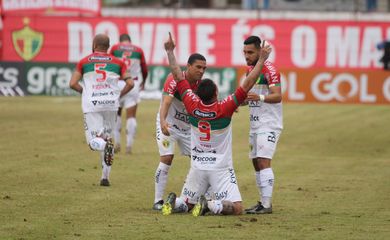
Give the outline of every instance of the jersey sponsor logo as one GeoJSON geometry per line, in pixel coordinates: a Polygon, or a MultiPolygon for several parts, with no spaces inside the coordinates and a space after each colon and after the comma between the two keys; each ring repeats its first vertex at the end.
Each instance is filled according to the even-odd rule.
{"type": "Polygon", "coordinates": [[[92,93],[92,97],[98,97],[111,95],[112,97],[114,94],[114,92],[112,91],[108,92],[94,92],[92,93]]]}
{"type": "Polygon", "coordinates": [[[230,180],[231,183],[236,184],[237,184],[237,182],[234,170],[233,168],[229,168],[230,180]]]}
{"type": "Polygon", "coordinates": [[[90,61],[110,61],[113,59],[109,56],[92,56],[87,59],[90,61]]]}
{"type": "Polygon", "coordinates": [[[104,89],[109,88],[110,88],[110,85],[108,84],[95,84],[91,86],[93,87],[92,88],[96,90],[104,89]]]}
{"type": "Polygon", "coordinates": [[[206,153],[204,152],[208,153],[212,153],[216,154],[216,150],[214,149],[207,151],[205,151],[196,147],[195,147],[191,150],[197,153],[206,153]]]}
{"type": "Polygon", "coordinates": [[[219,200],[226,199],[228,195],[228,191],[227,190],[223,192],[216,192],[214,195],[216,200],[219,200]]]}
{"type": "Polygon", "coordinates": [[[213,164],[215,163],[217,159],[216,157],[206,156],[199,156],[193,155],[192,158],[192,160],[198,162],[202,164],[213,164]]]}
{"type": "Polygon", "coordinates": [[[217,112],[204,112],[198,109],[197,109],[195,110],[194,110],[193,114],[198,117],[205,118],[215,118],[217,114],[215,113],[217,112]]]}
{"type": "Polygon", "coordinates": [[[23,22],[25,26],[22,29],[12,32],[12,40],[14,48],[17,53],[23,60],[28,61],[32,60],[36,56],[38,55],[43,45],[44,37],[43,33],[35,30],[30,27],[29,24],[30,21],[29,18],[23,18],[23,22]]]}
{"type": "Polygon", "coordinates": [[[248,101],[249,108],[250,107],[260,107],[261,106],[261,102],[259,101],[248,101]]]}
{"type": "Polygon", "coordinates": [[[186,123],[189,123],[189,117],[188,115],[183,113],[176,110],[175,110],[176,112],[174,116],[175,119],[182,121],[186,123]]]}
{"type": "Polygon", "coordinates": [[[260,120],[259,117],[259,116],[254,115],[250,114],[250,121],[254,121],[255,122],[260,120]]]}
{"type": "Polygon", "coordinates": [[[92,100],[94,101],[90,101],[92,102],[94,106],[99,105],[111,105],[115,104],[115,100],[92,100]]]}
{"type": "Polygon", "coordinates": [[[269,142],[275,143],[276,141],[276,136],[275,132],[270,132],[270,135],[268,135],[267,140],[269,142]]]}
{"type": "Polygon", "coordinates": [[[187,188],[184,188],[183,194],[186,196],[189,196],[187,197],[193,198],[195,196],[196,192],[188,190],[187,188]]]}

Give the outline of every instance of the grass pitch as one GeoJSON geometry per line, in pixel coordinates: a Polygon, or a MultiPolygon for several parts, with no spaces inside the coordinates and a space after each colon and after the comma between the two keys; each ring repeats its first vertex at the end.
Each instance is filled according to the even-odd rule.
{"type": "MultiPolygon", "coordinates": [[[[274,213],[270,215],[210,216],[195,218],[188,214],[165,216],[151,210],[154,197],[154,173],[159,161],[155,137],[155,121],[159,101],[142,101],[138,111],[138,129],[133,155],[117,154],[111,173],[112,186],[108,188],[98,186],[101,173],[98,153],[90,151],[85,142],[80,101],[79,97],[34,97],[4,98],[0,99],[0,125],[1,129],[0,148],[0,239],[300,239],[390,239],[390,106],[284,104],[284,129],[272,165],[276,176],[273,203],[274,213]]],[[[233,149],[235,170],[243,199],[244,206],[252,205],[258,198],[251,162],[248,158],[248,109],[243,106],[233,119],[233,149]]],[[[166,195],[170,191],[180,192],[189,164],[189,160],[177,154],[170,172],[166,195]]]]}

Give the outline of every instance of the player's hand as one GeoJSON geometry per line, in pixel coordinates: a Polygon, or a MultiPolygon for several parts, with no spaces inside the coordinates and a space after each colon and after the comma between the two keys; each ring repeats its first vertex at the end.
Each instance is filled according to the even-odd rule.
{"type": "Polygon", "coordinates": [[[162,133],[167,136],[170,136],[169,130],[170,126],[166,121],[161,121],[160,125],[162,133]]]}
{"type": "Polygon", "coordinates": [[[173,51],[175,47],[175,42],[173,41],[171,33],[169,31],[169,36],[168,40],[164,43],[165,50],[168,51],[173,51]]]}
{"type": "Polygon", "coordinates": [[[259,59],[260,60],[264,62],[269,56],[272,51],[272,49],[270,45],[265,45],[265,40],[263,40],[262,45],[260,50],[260,54],[259,59]]]}
{"type": "Polygon", "coordinates": [[[246,102],[251,101],[259,101],[260,99],[259,95],[255,93],[251,92],[250,91],[247,95],[247,98],[245,100],[246,102]]]}

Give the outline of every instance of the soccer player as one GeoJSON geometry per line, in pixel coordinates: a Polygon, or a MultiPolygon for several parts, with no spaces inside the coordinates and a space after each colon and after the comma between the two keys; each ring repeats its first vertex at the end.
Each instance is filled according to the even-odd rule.
{"type": "Polygon", "coordinates": [[[100,183],[101,186],[110,186],[109,177],[113,160],[113,153],[112,132],[115,124],[119,103],[119,97],[122,96],[132,89],[134,84],[132,79],[126,72],[126,66],[122,61],[107,53],[109,46],[109,39],[107,35],[103,34],[97,34],[93,40],[93,53],[85,57],[79,61],[69,83],[70,87],[76,91],[82,94],[82,108],[84,115],[84,121],[85,133],[87,141],[91,150],[101,152],[102,170],[102,175],[100,183]],[[118,85],[118,79],[123,79],[126,83],[121,92],[118,85]]]}
{"type": "Polygon", "coordinates": [[[268,58],[271,49],[268,45],[261,49],[259,59],[252,71],[241,84],[234,93],[230,95],[221,101],[217,101],[218,91],[216,84],[211,79],[205,79],[199,84],[196,94],[192,91],[187,81],[185,81],[186,77],[181,71],[179,66],[176,62],[174,52],[175,44],[169,33],[169,39],[164,45],[167,53],[170,66],[174,80],[177,81],[177,89],[190,116],[191,134],[191,167],[187,176],[180,198],[176,198],[174,193],[169,194],[166,202],[162,208],[162,214],[167,215],[179,211],[187,211],[193,207],[192,212],[193,216],[203,215],[210,210],[213,214],[237,215],[242,213],[242,201],[233,167],[232,156],[232,138],[231,119],[234,112],[246,98],[248,92],[255,83],[265,60],[268,58]],[[206,200],[205,195],[207,188],[211,193],[212,199],[206,200]]]}
{"type": "MultiPolygon", "coordinates": [[[[176,83],[172,75],[168,75],[163,88],[163,93],[159,111],[157,115],[156,128],[156,132],[157,144],[159,149],[160,161],[155,173],[155,199],[153,207],[154,210],[160,210],[164,202],[163,197],[168,178],[168,174],[174,157],[175,146],[175,142],[179,145],[182,155],[190,156],[190,149],[191,145],[190,132],[189,117],[182,102],[182,100],[177,90],[176,83]]],[[[202,78],[207,66],[205,57],[198,53],[194,53],[188,58],[186,70],[183,74],[193,90],[196,90],[202,78]]]]}
{"type": "MultiPolygon", "coordinates": [[[[253,166],[255,171],[256,181],[260,196],[260,201],[253,206],[244,210],[249,214],[263,214],[272,213],[272,206],[271,202],[274,183],[274,174],[271,165],[271,161],[276,150],[276,146],[283,127],[282,118],[282,101],[280,74],[275,67],[270,61],[265,61],[260,74],[257,74],[258,78],[257,82],[248,94],[247,98],[250,112],[250,129],[249,138],[251,151],[250,149],[249,157],[252,159],[253,166]]],[[[244,48],[243,50],[248,67],[248,74],[252,71],[260,56],[261,50],[261,39],[256,36],[250,36],[244,42],[244,48]]]]}
{"type": "Polygon", "coordinates": [[[144,53],[142,49],[132,44],[130,36],[127,34],[121,34],[119,38],[120,42],[116,44],[111,48],[110,53],[121,60],[126,64],[128,73],[132,78],[134,82],[134,88],[127,94],[120,98],[117,121],[114,130],[114,134],[115,146],[114,151],[119,153],[121,146],[121,128],[122,124],[121,117],[122,108],[126,108],[126,153],[131,154],[137,126],[136,117],[137,106],[140,101],[140,91],[143,90],[148,73],[148,69],[146,63],[144,53]]]}

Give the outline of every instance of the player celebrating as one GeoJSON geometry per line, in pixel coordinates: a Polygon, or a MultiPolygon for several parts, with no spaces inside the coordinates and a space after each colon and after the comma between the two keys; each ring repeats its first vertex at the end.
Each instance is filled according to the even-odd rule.
{"type": "MultiPolygon", "coordinates": [[[[252,160],[253,165],[255,170],[256,182],[260,195],[260,201],[252,207],[245,210],[247,214],[261,214],[272,213],[272,206],[271,202],[274,182],[274,174],[271,167],[271,160],[275,152],[277,143],[283,127],[282,120],[282,101],[280,74],[271,62],[266,61],[261,71],[258,75],[258,80],[255,85],[248,94],[248,100],[250,112],[250,131],[249,138],[251,149],[249,156],[252,160]]],[[[261,39],[256,36],[250,36],[244,42],[244,54],[248,67],[248,73],[252,71],[260,56],[261,48],[261,39]]]]}
{"type": "MultiPolygon", "coordinates": [[[[174,156],[174,145],[176,141],[180,149],[182,154],[188,156],[190,155],[190,149],[191,145],[190,132],[189,117],[182,102],[182,100],[177,90],[176,83],[172,75],[168,75],[163,88],[163,94],[157,119],[156,126],[156,135],[160,156],[160,162],[155,173],[155,202],[153,208],[155,210],[161,210],[163,203],[163,196],[168,179],[168,175],[174,156]]],[[[183,73],[191,87],[191,89],[196,90],[201,80],[206,69],[206,61],[205,57],[198,53],[194,53],[188,58],[186,71],[183,73]]]]}
{"type": "Polygon", "coordinates": [[[268,46],[262,48],[259,59],[251,73],[243,81],[240,87],[236,89],[235,93],[230,95],[221,101],[217,101],[218,91],[217,87],[213,81],[209,79],[204,79],[200,84],[195,94],[191,89],[187,81],[183,81],[186,77],[181,71],[179,66],[176,62],[174,52],[175,44],[172,39],[171,34],[169,34],[169,39],[165,44],[165,48],[167,53],[170,66],[174,78],[177,83],[177,87],[187,111],[190,115],[191,133],[191,167],[184,185],[180,199],[173,193],[169,194],[167,201],[163,206],[162,211],[164,215],[170,214],[177,211],[185,211],[192,208],[196,204],[192,211],[193,216],[204,215],[208,210],[215,214],[241,214],[242,210],[242,202],[233,167],[232,156],[232,140],[231,119],[234,112],[237,108],[247,98],[247,93],[255,83],[265,61],[272,49],[268,46]],[[213,196],[213,200],[208,200],[203,196],[208,188],[213,196]],[[188,209],[182,206],[188,205],[188,209]]]}
{"type": "Polygon", "coordinates": [[[101,34],[97,34],[93,40],[93,53],[87,56],[79,61],[69,83],[70,87],[76,91],[82,94],[82,108],[84,116],[85,135],[90,148],[92,150],[101,152],[102,168],[102,175],[100,183],[101,186],[109,186],[109,176],[113,159],[113,154],[112,132],[116,119],[116,113],[118,109],[119,102],[119,97],[130,91],[134,84],[131,78],[126,72],[126,66],[122,61],[107,53],[109,46],[109,39],[107,35],[101,34]],[[126,83],[121,92],[118,85],[118,79],[123,79],[126,83]]]}
{"type": "Polygon", "coordinates": [[[144,87],[148,72],[143,50],[131,43],[131,37],[127,34],[122,34],[119,39],[120,43],[116,44],[111,48],[110,53],[124,62],[127,66],[127,70],[134,81],[134,88],[127,94],[120,98],[117,122],[114,132],[115,148],[115,152],[119,152],[121,147],[120,143],[121,137],[121,116],[122,108],[126,108],[126,153],[130,154],[131,153],[137,126],[136,117],[137,106],[140,101],[140,97],[139,93],[144,87]]]}

